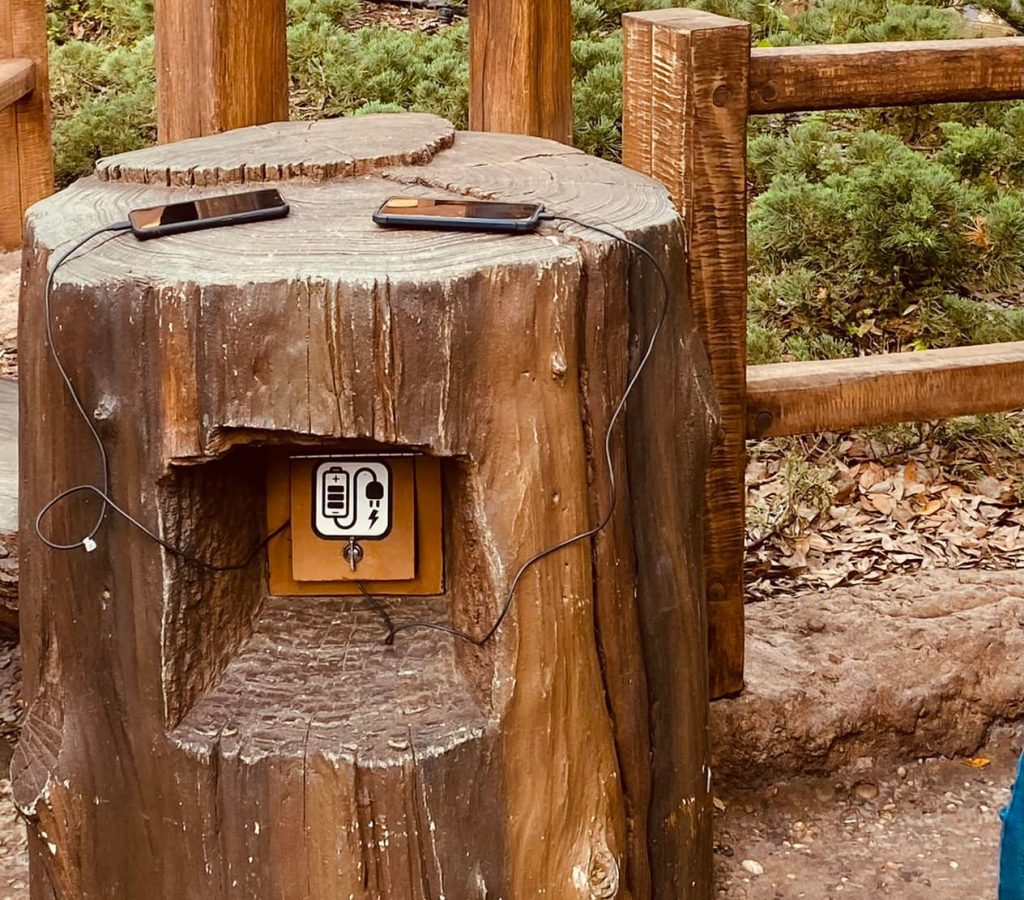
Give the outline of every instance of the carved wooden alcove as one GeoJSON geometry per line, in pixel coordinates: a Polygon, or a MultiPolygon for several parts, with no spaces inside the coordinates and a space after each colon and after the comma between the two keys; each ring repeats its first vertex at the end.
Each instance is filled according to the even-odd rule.
{"type": "MultiPolygon", "coordinates": [[[[649,179],[550,141],[493,134],[457,134],[443,119],[413,115],[268,125],[126,154],[30,211],[21,317],[23,608],[27,720],[13,767],[15,798],[30,821],[33,898],[344,898],[707,897],[710,893],[710,774],[707,767],[705,634],[700,565],[702,484],[714,422],[707,366],[683,295],[681,227],[664,188],[649,179]],[[110,453],[113,498],[170,541],[212,561],[237,561],[274,525],[265,516],[265,457],[283,446],[337,448],[352,442],[423,452],[444,460],[446,594],[388,602],[394,618],[448,622],[484,634],[520,561],[595,521],[610,499],[600,446],[606,423],[660,309],[658,281],[649,264],[598,233],[559,223],[522,236],[379,230],[369,215],[391,193],[523,200],[621,231],[656,254],[676,291],[660,343],[613,443],[621,490],[613,521],[601,537],[551,556],[529,572],[496,639],[482,649],[433,631],[404,632],[385,647],[381,622],[362,598],[268,596],[265,555],[235,573],[208,573],[166,552],[110,514],[93,553],[50,551],[32,533],[36,512],[60,488],[99,477],[94,447],[47,354],[41,299],[53,250],[136,207],[236,190],[274,181],[293,209],[287,219],[139,242],[129,234],[100,239],[57,271],[53,296],[54,338],[110,453]]],[[[89,530],[96,503],[78,496],[54,513],[46,528],[70,541],[89,530]]]]}

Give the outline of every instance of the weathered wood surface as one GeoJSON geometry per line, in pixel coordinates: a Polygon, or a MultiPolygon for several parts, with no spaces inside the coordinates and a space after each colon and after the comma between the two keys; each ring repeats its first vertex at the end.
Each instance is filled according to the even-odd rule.
{"type": "Polygon", "coordinates": [[[0,237],[0,250],[15,249],[21,245],[23,215],[27,207],[53,192],[53,160],[50,139],[50,117],[46,19],[45,6],[37,0],[4,0],[0,5],[0,67],[13,60],[20,65],[27,61],[32,65],[32,88],[13,103],[4,102],[0,95],[0,237]]]}
{"type": "Polygon", "coordinates": [[[1024,38],[1004,38],[855,44],[803,47],[753,48],[750,59],[750,113],[765,113],[955,102],[971,102],[1019,99],[1024,97],[1024,38]]]}
{"type": "Polygon", "coordinates": [[[1024,408],[1024,341],[932,351],[890,354],[850,359],[775,364],[749,367],[747,379],[748,405],[747,433],[750,438],[839,430],[906,421],[925,421],[961,415],[1003,412],[1024,408]]]}
{"type": "MultiPolygon", "coordinates": [[[[13,768],[15,798],[30,820],[34,890],[39,897],[464,898],[710,898],[712,888],[700,514],[703,473],[714,428],[706,361],[683,292],[682,227],[662,185],[550,141],[494,134],[456,134],[432,116],[366,118],[315,126],[325,144],[310,157],[307,123],[261,128],[104,162],[101,172],[32,209],[21,325],[25,684],[30,710],[13,768]],[[425,618],[484,633],[520,560],[593,522],[608,501],[600,434],[659,308],[655,274],[609,239],[572,226],[517,236],[379,230],[370,212],[391,193],[537,200],[553,210],[618,228],[659,257],[676,289],[662,342],[614,444],[622,494],[607,533],[545,560],[523,580],[510,620],[482,650],[433,632],[404,633],[386,649],[381,625],[358,598],[268,598],[262,560],[246,571],[209,575],[167,556],[115,518],[105,524],[95,553],[52,553],[30,535],[33,515],[57,488],[98,475],[88,435],[74,416],[45,350],[39,298],[51,249],[135,206],[243,189],[222,161],[227,145],[249,177],[274,177],[293,210],[288,219],[138,243],[130,235],[103,242],[59,271],[54,296],[55,333],[89,410],[100,409],[117,499],[172,540],[217,560],[237,559],[277,522],[263,521],[266,444],[336,447],[355,439],[434,453],[445,463],[447,593],[389,604],[397,619],[425,618]],[[307,158],[357,177],[285,176],[278,165],[291,153],[297,174],[307,158]],[[373,164],[381,122],[391,134],[386,164],[373,164]],[[168,169],[179,169],[205,188],[166,185],[168,169]],[[203,146],[217,165],[199,173],[203,146]]],[[[79,534],[96,508],[84,501],[55,515],[51,526],[60,536],[79,534]]]]}
{"type": "Polygon", "coordinates": [[[533,135],[571,144],[573,131],[572,92],[572,17],[570,0],[474,0],[469,7],[470,35],[470,125],[473,130],[533,135]]]}
{"type": "Polygon", "coordinates": [[[32,91],[35,81],[34,63],[27,59],[0,59],[0,112],[32,91]]]}
{"type": "Polygon", "coordinates": [[[288,74],[285,0],[155,0],[155,38],[158,136],[161,142],[170,142],[288,118],[288,74]]]}
{"type": "Polygon", "coordinates": [[[744,638],[743,575],[745,495],[746,265],[746,135],[750,25],[742,22],[695,10],[669,9],[623,16],[625,48],[623,162],[664,182],[684,219],[688,246],[686,277],[696,320],[708,353],[721,415],[721,440],[714,452],[707,478],[705,569],[707,587],[711,691],[714,698],[742,690],[744,638]]]}

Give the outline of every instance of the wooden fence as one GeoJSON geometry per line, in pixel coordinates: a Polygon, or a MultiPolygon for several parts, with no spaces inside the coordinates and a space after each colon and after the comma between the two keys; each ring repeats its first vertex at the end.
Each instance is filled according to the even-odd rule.
{"type": "Polygon", "coordinates": [[[751,49],[749,24],[693,10],[673,9],[624,16],[624,163],[664,182],[685,220],[688,243],[690,295],[707,347],[722,411],[723,435],[707,484],[706,563],[712,697],[736,693],[743,685],[744,619],[743,595],[745,439],[1009,410],[1024,407],[1024,342],[843,360],[746,367],[747,235],[746,134],[749,115],[827,109],[1024,98],[1024,38],[751,49]]]}
{"type": "Polygon", "coordinates": [[[50,119],[45,8],[42,0],[0,0],[0,250],[21,246],[21,220],[27,207],[53,191],[53,166],[50,139],[50,119]]]}
{"type": "MultiPolygon", "coordinates": [[[[744,633],[743,596],[745,439],[1024,407],[1024,343],[837,361],[746,367],[747,243],[746,132],[749,115],[823,109],[1024,98],[1024,38],[751,49],[749,24],[694,10],[672,9],[624,16],[624,163],[664,182],[686,222],[689,292],[708,351],[722,411],[722,438],[707,485],[706,564],[712,694],[720,697],[742,689],[744,633]]],[[[156,0],[156,44],[159,136],[163,142],[287,118],[288,82],[284,0],[156,0]]],[[[471,126],[476,129],[525,133],[569,142],[572,133],[571,0],[473,0],[470,7],[471,126]]],[[[18,245],[23,209],[52,190],[43,0],[0,0],[0,205],[0,247],[18,245]]]]}

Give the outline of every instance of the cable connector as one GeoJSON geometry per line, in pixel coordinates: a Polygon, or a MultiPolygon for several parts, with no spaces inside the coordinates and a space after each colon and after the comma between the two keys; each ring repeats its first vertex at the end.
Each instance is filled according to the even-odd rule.
{"type": "Polygon", "coordinates": [[[81,545],[87,553],[90,553],[97,549],[98,545],[96,541],[91,537],[86,536],[81,542],[81,545]]]}

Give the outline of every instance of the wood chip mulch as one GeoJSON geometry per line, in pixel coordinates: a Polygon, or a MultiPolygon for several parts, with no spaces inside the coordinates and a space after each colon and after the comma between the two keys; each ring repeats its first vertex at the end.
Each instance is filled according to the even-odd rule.
{"type": "Polygon", "coordinates": [[[346,28],[349,30],[380,25],[386,25],[402,30],[432,33],[448,25],[450,21],[442,18],[437,9],[425,8],[420,5],[378,2],[364,2],[360,11],[346,21],[346,28]]]}

